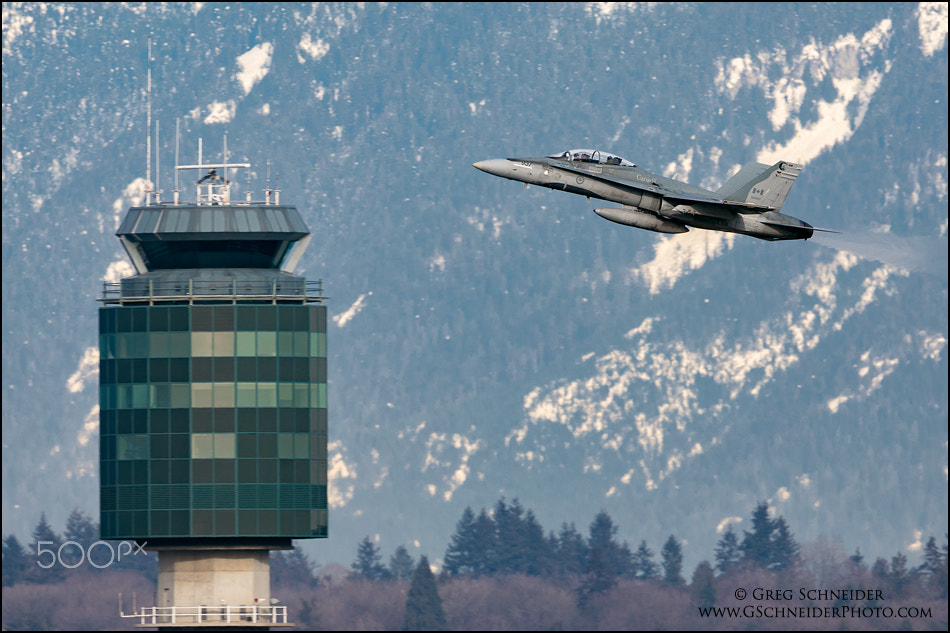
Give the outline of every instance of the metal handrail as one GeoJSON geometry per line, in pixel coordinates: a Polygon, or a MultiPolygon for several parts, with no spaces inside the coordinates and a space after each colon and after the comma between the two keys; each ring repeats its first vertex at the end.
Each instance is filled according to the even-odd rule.
{"type": "Polygon", "coordinates": [[[162,282],[146,281],[103,282],[103,293],[100,301],[106,304],[144,303],[151,305],[161,302],[179,302],[187,300],[188,304],[225,299],[233,303],[244,302],[277,302],[322,303],[324,299],[322,280],[310,281],[279,280],[257,281],[240,281],[236,279],[195,279],[162,282]]]}
{"type": "Polygon", "coordinates": [[[140,618],[140,625],[185,624],[255,623],[274,624],[287,624],[287,606],[237,605],[210,606],[200,605],[194,606],[142,607],[138,613],[128,614],[120,613],[121,618],[140,618]]]}

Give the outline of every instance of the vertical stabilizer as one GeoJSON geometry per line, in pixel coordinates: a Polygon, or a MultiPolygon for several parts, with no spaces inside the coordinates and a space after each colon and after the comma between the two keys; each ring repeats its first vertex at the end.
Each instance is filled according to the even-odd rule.
{"type": "Polygon", "coordinates": [[[748,203],[753,205],[775,209],[781,208],[791,188],[804,165],[781,161],[771,166],[758,163],[750,163],[745,166],[717,192],[725,200],[748,203]]]}

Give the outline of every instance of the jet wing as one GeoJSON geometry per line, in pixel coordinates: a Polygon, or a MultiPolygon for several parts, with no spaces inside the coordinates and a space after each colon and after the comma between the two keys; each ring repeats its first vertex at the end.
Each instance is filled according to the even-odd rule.
{"type": "Polygon", "coordinates": [[[565,163],[560,163],[556,165],[560,169],[605,182],[620,187],[635,191],[647,191],[659,194],[674,204],[689,204],[700,203],[716,205],[735,213],[760,213],[776,210],[775,207],[754,205],[742,202],[724,200],[711,195],[704,194],[702,189],[697,188],[693,191],[669,188],[655,181],[649,182],[630,179],[614,174],[599,173],[573,167],[565,163]]]}

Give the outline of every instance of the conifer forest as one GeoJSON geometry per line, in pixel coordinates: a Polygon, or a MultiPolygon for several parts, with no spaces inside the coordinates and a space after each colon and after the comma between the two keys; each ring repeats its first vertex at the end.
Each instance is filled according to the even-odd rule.
{"type": "MultiPolygon", "coordinates": [[[[811,543],[798,543],[791,526],[762,501],[751,510],[746,530],[723,526],[714,551],[701,553],[702,561],[693,569],[684,569],[685,543],[672,534],[662,543],[619,541],[619,528],[605,510],[598,513],[586,527],[570,521],[546,532],[533,511],[502,497],[489,508],[465,509],[443,551],[413,556],[405,544],[387,552],[368,535],[356,543],[351,564],[319,564],[300,549],[271,553],[272,594],[288,607],[290,618],[298,630],[719,630],[946,630],[948,625],[947,537],[924,536],[918,546],[870,561],[857,545],[821,538],[811,543]]],[[[3,536],[2,630],[132,630],[138,619],[119,617],[155,603],[158,555],[98,540],[98,524],[77,508],[58,533],[42,514],[27,544],[12,534],[3,536]]]]}

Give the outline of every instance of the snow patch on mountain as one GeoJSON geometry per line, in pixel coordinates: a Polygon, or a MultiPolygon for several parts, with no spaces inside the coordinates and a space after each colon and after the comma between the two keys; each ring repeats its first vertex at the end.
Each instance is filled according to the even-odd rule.
{"type": "Polygon", "coordinates": [[[920,2],[917,11],[919,34],[921,42],[921,49],[924,55],[929,57],[934,55],[937,51],[942,50],[947,40],[948,30],[948,4],[944,2],[920,2]]]}
{"type": "MultiPolygon", "coordinates": [[[[863,282],[864,291],[854,300],[846,292],[838,294],[838,277],[848,273],[860,260],[847,253],[837,253],[830,261],[818,263],[790,283],[789,296],[798,304],[784,314],[763,320],[748,338],[731,344],[719,336],[701,350],[690,349],[680,341],[661,342],[650,339],[652,321],[646,320],[626,336],[633,342],[631,348],[610,350],[596,357],[586,377],[554,382],[531,390],[525,397],[523,423],[509,432],[504,443],[516,449],[518,461],[525,465],[535,455],[552,448],[548,426],[561,427],[588,449],[626,455],[642,454],[646,487],[656,486],[690,459],[703,455],[702,441],[723,424],[720,413],[739,398],[755,397],[818,345],[823,337],[841,329],[845,322],[891,291],[889,281],[903,273],[887,265],[873,269],[863,282]],[[704,419],[703,427],[694,429],[693,421],[704,419]],[[718,385],[718,395],[709,389],[709,384],[718,385]]],[[[835,413],[846,401],[869,397],[913,350],[909,348],[865,353],[858,371],[858,383],[863,386],[830,401],[827,407],[835,413]]]]}
{"type": "Polygon", "coordinates": [[[245,95],[249,94],[255,85],[267,75],[270,69],[274,50],[274,46],[269,42],[263,42],[237,57],[237,63],[241,70],[234,76],[241,84],[245,95]]]}

